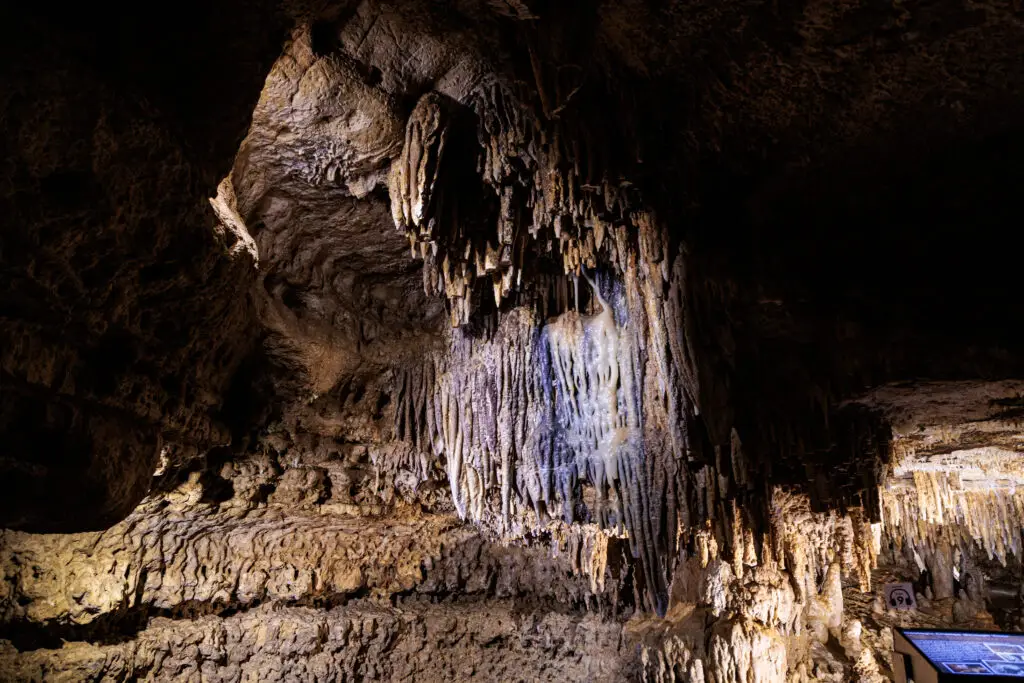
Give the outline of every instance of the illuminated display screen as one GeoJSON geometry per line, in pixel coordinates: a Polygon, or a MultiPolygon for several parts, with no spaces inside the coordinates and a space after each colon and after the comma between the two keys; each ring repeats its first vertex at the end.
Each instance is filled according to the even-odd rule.
{"type": "Polygon", "coordinates": [[[995,633],[950,632],[922,630],[902,630],[903,635],[944,674],[982,676],[1007,676],[1024,678],[1024,635],[995,633]]]}

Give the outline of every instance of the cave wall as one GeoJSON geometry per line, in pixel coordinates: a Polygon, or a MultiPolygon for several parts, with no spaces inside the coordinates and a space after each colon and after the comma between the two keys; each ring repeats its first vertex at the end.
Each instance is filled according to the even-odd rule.
{"type": "Polygon", "coordinates": [[[231,441],[221,410],[224,396],[240,358],[249,349],[253,312],[248,292],[255,275],[253,260],[233,249],[231,236],[219,234],[207,200],[219,176],[229,168],[263,78],[278,48],[283,21],[271,7],[253,8],[245,22],[231,20],[232,6],[210,16],[182,5],[167,16],[155,36],[144,13],[99,9],[55,16],[30,8],[4,8],[3,182],[2,293],[3,308],[2,427],[4,434],[2,517],[4,526],[55,530],[105,527],[126,515],[146,493],[163,444],[169,440],[205,450],[231,441]],[[197,45],[195,53],[166,51],[186,38],[197,45]],[[234,72],[225,88],[218,72],[234,72]]]}

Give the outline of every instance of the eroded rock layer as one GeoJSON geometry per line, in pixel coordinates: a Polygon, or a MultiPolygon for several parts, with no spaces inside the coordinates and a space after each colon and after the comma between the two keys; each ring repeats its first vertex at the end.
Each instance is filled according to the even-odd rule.
{"type": "MultiPolygon", "coordinates": [[[[417,676],[451,681],[474,673],[487,678],[617,680],[625,678],[722,681],[881,680],[888,670],[887,629],[895,624],[993,627],[993,612],[1005,618],[1012,612],[995,604],[989,588],[1008,577],[971,544],[962,545],[952,565],[926,554],[930,578],[917,580],[920,569],[897,553],[898,531],[853,514],[813,513],[807,495],[775,490],[770,528],[762,537],[738,522],[721,542],[710,528],[693,534],[691,545],[678,555],[665,618],[638,609],[637,577],[628,543],[591,525],[571,526],[553,519],[511,545],[499,543],[453,516],[402,503],[354,502],[328,485],[343,474],[301,464],[279,468],[266,461],[222,471],[225,480],[192,476],[166,493],[149,499],[125,521],[104,532],[50,536],[4,532],[0,666],[17,680],[85,679],[350,680],[417,676]],[[919,585],[917,613],[897,613],[882,603],[879,582],[910,579],[919,585]],[[234,491],[226,494],[223,481],[234,481],[234,491]]],[[[1011,555],[1011,571],[1019,571],[1019,560],[1011,555]]]]}

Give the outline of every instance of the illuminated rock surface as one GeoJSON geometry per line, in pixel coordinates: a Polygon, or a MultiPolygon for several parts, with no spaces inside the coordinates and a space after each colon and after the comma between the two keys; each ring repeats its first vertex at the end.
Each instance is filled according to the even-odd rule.
{"type": "Polygon", "coordinates": [[[1019,288],[1024,16],[1014,3],[682,2],[561,3],[534,1],[243,3],[177,4],[156,24],[144,12],[85,9],[57,17],[43,8],[3,9],[5,87],[0,95],[0,442],[0,680],[627,680],[737,682],[887,680],[892,625],[1020,628],[1024,341],[1012,327],[1024,314],[1019,288]],[[885,582],[913,582],[919,609],[896,613],[880,598],[885,582]]]}

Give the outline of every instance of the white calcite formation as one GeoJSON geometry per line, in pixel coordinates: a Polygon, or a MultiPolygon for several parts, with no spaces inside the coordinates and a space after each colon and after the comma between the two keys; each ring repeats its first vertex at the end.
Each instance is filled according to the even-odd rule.
{"type": "Polygon", "coordinates": [[[964,482],[956,473],[924,472],[913,472],[913,486],[893,485],[883,491],[882,499],[887,531],[899,548],[909,549],[923,555],[942,549],[968,547],[974,544],[990,558],[1005,565],[1010,557],[1021,558],[1021,528],[1024,517],[1024,492],[994,482],[981,488],[964,482]]]}
{"type": "MultiPolygon", "coordinates": [[[[641,662],[644,680],[781,683],[786,681],[849,680],[851,675],[863,676],[855,680],[880,682],[881,653],[871,644],[860,620],[845,610],[845,593],[861,594],[860,584],[870,585],[873,564],[878,552],[877,537],[858,514],[812,513],[807,496],[776,489],[771,500],[775,514],[762,546],[729,554],[721,554],[713,533],[699,534],[701,552],[684,558],[674,577],[671,607],[664,620],[634,625],[633,635],[641,645],[641,662]],[[829,642],[839,643],[845,655],[830,664],[821,664],[829,642]],[[832,679],[829,667],[837,669],[832,679]]],[[[737,534],[753,539],[750,529],[740,529],[737,534]]]]}
{"type": "Polygon", "coordinates": [[[886,548],[891,549],[892,560],[905,563],[909,568],[930,573],[934,598],[956,598],[955,581],[963,585],[969,573],[979,582],[980,571],[968,568],[973,559],[1006,567],[1020,565],[1022,549],[1021,530],[1024,517],[1024,458],[1024,441],[1020,433],[1018,410],[1024,385],[1016,380],[975,383],[953,382],[928,382],[880,388],[857,401],[883,414],[893,427],[893,458],[880,489],[881,519],[886,548]]]}
{"type": "Polygon", "coordinates": [[[494,524],[512,535],[524,533],[524,525],[544,524],[552,514],[567,522],[592,521],[611,534],[627,533],[635,558],[640,558],[650,596],[660,611],[665,607],[669,568],[686,503],[673,461],[685,452],[688,408],[679,370],[664,372],[671,356],[666,337],[655,338],[665,323],[646,319],[646,313],[663,314],[664,300],[641,308],[641,293],[607,280],[603,289],[590,282],[592,314],[570,310],[546,321],[525,307],[501,315],[495,329],[482,332],[459,328],[452,331],[450,348],[402,377],[396,416],[396,433],[444,460],[457,513],[466,518],[494,524]],[[594,497],[584,504],[583,484],[594,497]]]}

